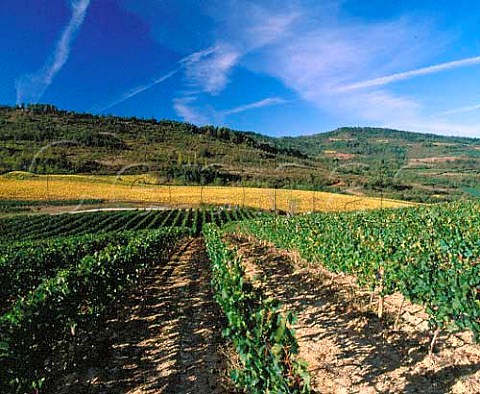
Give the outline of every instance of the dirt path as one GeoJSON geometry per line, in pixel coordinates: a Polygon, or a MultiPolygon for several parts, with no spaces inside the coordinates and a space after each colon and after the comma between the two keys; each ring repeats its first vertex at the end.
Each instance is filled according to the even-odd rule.
{"type": "Polygon", "coordinates": [[[110,340],[108,353],[103,365],[89,368],[81,378],[70,379],[71,385],[66,392],[73,393],[186,393],[226,393],[227,362],[224,353],[224,342],[221,336],[223,322],[219,319],[220,313],[214,301],[210,286],[208,259],[202,239],[197,238],[184,241],[169,263],[153,270],[140,287],[126,301],[120,308],[117,319],[113,319],[109,322],[106,336],[110,340]]]}
{"type": "Polygon", "coordinates": [[[321,394],[360,393],[480,393],[480,347],[469,342],[463,343],[459,338],[442,336],[437,347],[437,352],[433,358],[428,357],[429,332],[422,325],[415,327],[418,317],[413,310],[409,320],[415,324],[404,321],[401,329],[395,331],[388,325],[389,315],[383,322],[373,313],[354,306],[361,303],[353,294],[351,281],[341,275],[333,279],[317,266],[297,263],[285,253],[269,246],[264,246],[243,237],[231,235],[226,240],[236,246],[246,266],[247,275],[258,278],[265,274],[267,280],[262,282],[266,292],[283,302],[286,309],[294,311],[299,318],[295,328],[300,347],[300,356],[308,361],[314,390],[321,394]]]}

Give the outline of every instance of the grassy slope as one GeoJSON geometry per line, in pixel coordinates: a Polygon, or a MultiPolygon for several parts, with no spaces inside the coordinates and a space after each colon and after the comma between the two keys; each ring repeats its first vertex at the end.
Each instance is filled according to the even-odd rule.
{"type": "Polygon", "coordinates": [[[277,139],[253,133],[246,133],[211,127],[200,128],[182,122],[143,120],[133,118],[103,117],[58,111],[43,107],[28,111],[0,106],[0,173],[16,170],[31,170],[38,173],[81,173],[114,174],[124,170],[128,173],[155,173],[160,183],[181,184],[218,184],[275,187],[313,188],[320,190],[372,195],[423,201],[434,201],[475,195],[480,187],[480,140],[454,137],[444,137],[382,129],[362,128],[345,128],[326,133],[309,136],[277,139]],[[56,141],[63,142],[41,150],[46,145],[56,141]]]}

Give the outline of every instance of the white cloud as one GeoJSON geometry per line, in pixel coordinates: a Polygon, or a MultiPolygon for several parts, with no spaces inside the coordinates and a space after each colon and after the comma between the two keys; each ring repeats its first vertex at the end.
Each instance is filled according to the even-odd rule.
{"type": "Polygon", "coordinates": [[[383,63],[386,70],[390,67],[390,62],[399,62],[396,56],[397,46],[404,45],[407,40],[403,31],[411,27],[407,21],[397,21],[372,25],[344,25],[325,28],[319,27],[306,31],[298,30],[296,34],[261,53],[248,64],[254,71],[261,72],[278,78],[288,87],[295,91],[301,98],[326,112],[342,118],[347,123],[352,120],[383,121],[387,116],[400,118],[413,115],[418,109],[419,105],[414,98],[400,96],[385,90],[375,90],[361,93],[337,92],[334,87],[360,76],[368,74],[376,64],[383,63]]]}
{"type": "Polygon", "coordinates": [[[202,113],[208,112],[209,116],[200,113],[198,108],[194,109],[191,105],[201,94],[218,95],[224,90],[230,81],[231,73],[245,55],[278,41],[287,34],[294,21],[298,19],[298,14],[285,12],[276,14],[269,13],[266,9],[250,3],[226,2],[224,10],[215,17],[218,30],[222,32],[222,37],[217,37],[216,45],[199,52],[186,58],[183,63],[186,86],[188,90],[184,97],[174,99],[174,110],[184,119],[195,124],[206,123],[207,119],[214,119],[221,122],[225,115],[241,112],[256,108],[283,103],[282,99],[272,98],[234,108],[224,112],[218,112],[211,108],[202,107],[202,113]]]}
{"type": "Polygon", "coordinates": [[[208,119],[194,107],[191,104],[195,102],[198,99],[195,97],[182,97],[178,98],[173,98],[173,106],[178,115],[182,117],[184,121],[198,125],[208,123],[208,119]]]}
{"type": "Polygon", "coordinates": [[[201,51],[202,55],[191,57],[185,61],[185,78],[189,87],[198,88],[207,93],[215,95],[221,92],[227,84],[230,71],[237,63],[241,55],[235,48],[224,45],[217,45],[213,50],[201,51]]]}
{"type": "Polygon", "coordinates": [[[321,82],[328,82],[328,86],[333,86],[341,81],[346,81],[368,75],[372,70],[377,71],[380,63],[385,70],[400,63],[398,59],[399,46],[411,49],[417,46],[410,41],[410,35],[404,32],[413,30],[414,26],[407,20],[369,24],[335,23],[331,20],[328,26],[319,25],[309,20],[308,9],[304,9],[302,23],[289,24],[289,29],[282,38],[263,50],[258,54],[256,68],[285,79],[292,80],[298,80],[303,83],[310,84],[310,78],[316,78],[321,77],[321,82]]]}
{"type": "Polygon", "coordinates": [[[269,2],[264,1],[260,2],[231,0],[224,0],[221,2],[213,2],[209,9],[209,14],[214,22],[218,42],[227,42],[238,50],[243,54],[260,48],[273,43],[285,37],[296,23],[301,21],[302,10],[296,6],[295,1],[285,3],[269,2]]]}
{"type": "MultiPolygon", "coordinates": [[[[446,55],[447,45],[453,45],[453,39],[447,30],[435,26],[435,20],[404,15],[395,19],[367,20],[348,14],[348,9],[343,8],[345,0],[293,0],[287,4],[270,0],[254,1],[222,0],[202,3],[202,13],[212,24],[206,23],[202,44],[207,48],[187,58],[183,64],[184,85],[178,91],[173,103],[178,115],[194,123],[200,123],[230,114],[257,108],[270,104],[264,100],[223,111],[217,112],[205,105],[209,96],[224,93],[232,78],[236,76],[233,72],[237,67],[245,68],[254,73],[275,78],[304,101],[318,108],[320,112],[344,124],[388,125],[393,128],[411,128],[418,131],[436,131],[446,133],[448,128],[454,132],[476,133],[475,126],[438,121],[430,115],[428,92],[412,91],[405,93],[395,89],[394,82],[473,65],[480,64],[480,56],[435,65],[431,59],[446,55]],[[428,67],[420,67],[426,64],[434,64],[428,67]]],[[[444,112],[444,116],[475,110],[469,108],[444,112]]]]}
{"type": "Polygon", "coordinates": [[[279,105],[287,103],[288,101],[284,99],[276,97],[267,98],[262,100],[239,106],[233,108],[222,112],[226,115],[244,112],[249,110],[275,105],[279,105]]]}
{"type": "Polygon", "coordinates": [[[200,61],[202,58],[208,56],[212,54],[216,51],[216,47],[210,47],[203,50],[197,51],[183,58],[180,62],[181,63],[185,65],[186,65],[200,61]]]}
{"type": "MultiPolygon", "coordinates": [[[[186,57],[180,61],[186,84],[187,90],[182,97],[177,97],[173,99],[173,108],[178,115],[185,121],[195,124],[207,124],[210,118],[205,115],[206,109],[195,108],[192,104],[198,100],[197,95],[205,94],[216,95],[220,93],[228,83],[231,70],[236,64],[241,55],[234,48],[230,47],[217,45],[194,53],[186,57]]],[[[209,111],[216,117],[217,115],[214,110],[209,111]]]]}
{"type": "Polygon", "coordinates": [[[257,24],[251,27],[247,30],[250,34],[249,41],[249,45],[250,49],[254,49],[259,48],[274,42],[287,33],[292,26],[299,18],[299,14],[295,13],[287,15],[283,14],[277,15],[269,15],[263,12],[260,12],[260,23],[257,24]]]}
{"type": "Polygon", "coordinates": [[[459,136],[480,137],[480,127],[476,125],[471,125],[446,121],[435,121],[425,118],[414,118],[410,119],[404,119],[403,121],[399,120],[394,122],[387,121],[383,123],[378,124],[378,126],[403,130],[444,135],[449,136],[459,136]]]}
{"type": "Polygon", "coordinates": [[[254,72],[263,73],[279,79],[284,85],[297,93],[299,97],[315,106],[321,111],[335,117],[344,124],[364,124],[447,134],[457,134],[478,135],[478,126],[459,123],[434,121],[427,115],[424,104],[414,91],[408,94],[398,92],[385,86],[396,81],[472,65],[480,64],[480,57],[473,57],[427,67],[418,68],[418,64],[425,63],[432,55],[438,55],[446,41],[445,37],[425,23],[402,17],[395,20],[381,22],[337,21],[333,18],[324,25],[313,23],[308,13],[308,7],[304,7],[302,24],[292,24],[288,35],[250,57],[243,64],[254,72]],[[409,72],[396,73],[395,70],[414,68],[409,72]],[[372,74],[385,74],[383,78],[371,78],[372,74]]]}
{"type": "Polygon", "coordinates": [[[236,64],[241,55],[234,48],[225,46],[217,45],[194,53],[186,57],[180,61],[182,67],[187,90],[182,97],[173,98],[173,107],[176,113],[185,121],[196,124],[207,124],[210,118],[204,113],[208,112],[214,117],[218,116],[214,109],[196,108],[191,104],[198,100],[198,95],[205,94],[216,95],[220,93],[228,83],[231,70],[236,64]]]}
{"type": "Polygon", "coordinates": [[[72,0],[71,4],[72,8],[72,16],[68,24],[64,30],[59,40],[53,53],[42,69],[32,74],[22,76],[16,81],[17,99],[17,103],[32,102],[38,102],[52,82],[57,73],[62,69],[69,57],[72,43],[85,18],[91,0],[72,0]]]}
{"type": "Polygon", "coordinates": [[[217,25],[216,27],[221,34],[217,38],[214,46],[198,53],[198,55],[189,57],[185,62],[185,79],[189,88],[199,89],[205,93],[217,95],[223,91],[228,84],[231,72],[239,63],[246,54],[276,42],[288,34],[292,26],[299,18],[297,11],[273,13],[269,10],[252,3],[226,2],[219,13],[214,16],[217,25]]]}

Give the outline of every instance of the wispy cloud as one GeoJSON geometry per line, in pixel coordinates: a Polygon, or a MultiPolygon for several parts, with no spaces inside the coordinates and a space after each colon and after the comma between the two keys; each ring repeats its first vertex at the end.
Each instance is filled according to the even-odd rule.
{"type": "Polygon", "coordinates": [[[480,127],[476,125],[472,125],[461,123],[457,123],[449,121],[440,121],[422,117],[418,117],[416,118],[392,121],[385,121],[384,123],[380,123],[378,126],[396,129],[425,133],[431,133],[449,136],[461,136],[480,137],[480,127]]]}
{"type": "Polygon", "coordinates": [[[420,97],[414,91],[406,93],[387,88],[393,82],[424,75],[480,64],[480,57],[472,57],[422,68],[413,68],[442,52],[447,38],[427,24],[408,18],[402,17],[395,20],[377,22],[341,21],[332,17],[324,24],[315,23],[321,17],[322,9],[312,19],[307,6],[300,1],[296,12],[302,16],[302,23],[290,24],[288,34],[246,59],[243,64],[252,71],[278,78],[287,87],[297,93],[298,97],[316,106],[321,112],[332,116],[344,124],[363,124],[446,134],[478,134],[478,128],[473,125],[444,121],[436,121],[430,117],[420,97]],[[387,76],[380,78],[369,78],[373,72],[387,76]],[[400,69],[412,69],[406,72],[398,73],[391,72],[400,69]],[[412,42],[412,36],[419,37],[412,42]]]}
{"type": "Polygon", "coordinates": [[[471,66],[480,64],[480,56],[476,56],[459,60],[434,65],[404,72],[397,73],[382,77],[368,80],[340,87],[336,89],[338,92],[342,92],[385,85],[419,76],[427,75],[457,68],[471,66]]]}
{"type": "Polygon", "coordinates": [[[232,44],[241,49],[244,54],[256,51],[288,37],[290,33],[294,31],[295,24],[302,20],[303,10],[297,7],[294,3],[288,4],[264,6],[253,2],[246,2],[240,3],[235,1],[230,3],[230,9],[225,10],[219,21],[221,30],[232,44]]]}
{"type": "Polygon", "coordinates": [[[65,28],[59,40],[56,45],[54,52],[44,66],[40,70],[35,73],[22,76],[16,80],[17,99],[17,103],[32,102],[38,102],[44,94],[46,90],[51,84],[54,78],[66,63],[69,57],[72,43],[85,18],[91,0],[71,0],[72,16],[68,24],[65,28]]]}
{"type": "Polygon", "coordinates": [[[191,57],[185,61],[185,78],[189,87],[202,90],[204,92],[214,95],[218,94],[224,89],[228,82],[228,77],[231,70],[237,63],[241,56],[239,51],[233,47],[225,45],[218,45],[214,48],[206,51],[202,51],[202,56],[197,56],[191,57]]]}
{"type": "Polygon", "coordinates": [[[195,97],[182,97],[178,98],[173,98],[173,107],[177,114],[182,117],[184,121],[199,125],[200,124],[204,124],[208,123],[208,119],[193,106],[191,104],[195,102],[198,99],[195,97]]]}
{"type": "Polygon", "coordinates": [[[181,60],[180,61],[181,64],[189,66],[188,65],[188,64],[200,61],[201,59],[214,53],[217,49],[215,46],[214,46],[198,51],[197,51],[185,57],[181,60]]]}
{"type": "Polygon", "coordinates": [[[475,105],[467,106],[466,106],[442,112],[437,114],[437,116],[442,116],[451,115],[476,111],[480,110],[480,104],[475,105]]]}
{"type": "Polygon", "coordinates": [[[226,116],[247,111],[269,106],[285,104],[291,102],[290,101],[277,97],[272,97],[238,106],[227,110],[219,111],[212,107],[199,104],[199,97],[193,95],[193,96],[176,97],[173,101],[173,106],[175,111],[183,120],[197,125],[211,123],[213,122],[219,124],[223,123],[226,116]]]}
{"type": "MultiPolygon", "coordinates": [[[[273,93],[266,92],[267,87],[257,87],[265,96],[294,94],[305,103],[305,108],[317,107],[319,118],[325,117],[329,123],[381,126],[444,133],[476,133],[473,123],[458,124],[449,121],[448,115],[476,110],[473,106],[444,112],[445,119],[432,116],[432,103],[440,100],[429,100],[428,86],[422,85],[422,90],[398,90],[395,82],[428,75],[480,64],[480,55],[438,64],[433,61],[441,56],[452,56],[451,46],[458,42],[447,28],[438,25],[434,14],[428,19],[405,8],[404,14],[396,17],[391,14],[366,18],[350,14],[352,6],[343,0],[325,0],[318,2],[307,0],[295,0],[286,5],[273,0],[255,1],[223,0],[202,3],[202,16],[207,18],[204,34],[175,49],[180,53],[187,47],[204,45],[205,49],[187,58],[182,65],[183,85],[178,88],[172,105],[179,116],[193,123],[203,123],[246,111],[277,103],[266,99],[222,111],[216,111],[210,107],[211,97],[229,93],[227,87],[238,88],[237,84],[229,85],[240,73],[234,73],[239,67],[250,72],[241,74],[243,83],[249,77],[252,89],[257,89],[255,82],[269,77],[282,83],[290,92],[277,90],[273,93]]],[[[181,12],[191,12],[184,7],[181,12]]],[[[164,35],[159,35],[160,40],[165,40],[164,35]]],[[[320,118],[319,127],[324,123],[320,118]]]]}
{"type": "Polygon", "coordinates": [[[388,118],[400,119],[413,116],[420,106],[413,97],[398,96],[393,92],[382,89],[351,93],[334,91],[334,87],[344,84],[348,80],[366,75],[381,64],[384,69],[392,68],[392,61],[396,66],[401,62],[396,55],[400,48],[408,47],[409,40],[404,31],[414,31],[414,26],[408,21],[401,20],[367,25],[341,24],[330,26],[296,27],[296,34],[291,34],[287,40],[283,40],[258,54],[258,58],[246,65],[257,71],[280,79],[284,85],[296,92],[299,97],[317,107],[322,111],[338,117],[345,123],[364,123],[381,122],[388,118]]]}
{"type": "Polygon", "coordinates": [[[258,17],[261,22],[254,24],[247,30],[250,36],[247,44],[250,50],[254,50],[269,44],[273,43],[288,33],[295,22],[299,20],[300,14],[296,12],[273,15],[260,9],[258,13],[258,17]]]}
{"type": "Polygon", "coordinates": [[[271,98],[267,98],[262,100],[247,104],[235,107],[229,110],[223,111],[223,115],[228,115],[232,114],[239,113],[254,109],[275,105],[279,105],[287,103],[288,101],[284,99],[277,97],[273,97],[271,98]]]}
{"type": "Polygon", "coordinates": [[[215,45],[203,51],[198,52],[198,56],[190,56],[185,62],[185,79],[189,87],[201,89],[205,94],[218,95],[228,84],[231,71],[237,66],[244,56],[276,42],[289,33],[291,27],[299,18],[299,14],[294,11],[288,12],[284,10],[280,12],[275,12],[250,2],[240,3],[233,1],[226,1],[214,17],[216,21],[218,31],[222,31],[222,35],[217,37],[215,45]]]}
{"type": "Polygon", "coordinates": [[[211,118],[206,115],[208,111],[216,119],[218,115],[214,109],[209,111],[204,106],[201,110],[191,104],[198,101],[198,97],[205,94],[212,95],[218,95],[225,88],[229,81],[229,75],[232,69],[235,67],[241,56],[239,52],[233,47],[224,45],[216,45],[188,56],[182,62],[183,71],[187,89],[183,97],[174,98],[173,103],[173,108],[178,115],[185,121],[195,124],[207,124],[211,118]]]}
{"type": "MultiPolygon", "coordinates": [[[[216,21],[218,30],[222,32],[222,37],[217,37],[215,45],[185,59],[184,64],[184,78],[186,83],[187,93],[183,99],[175,98],[174,103],[174,108],[178,115],[184,119],[193,123],[205,123],[206,115],[199,116],[198,109],[193,110],[190,104],[202,95],[216,96],[223,92],[229,83],[233,71],[246,55],[276,42],[289,33],[291,26],[298,18],[298,13],[283,10],[279,13],[273,13],[264,8],[248,2],[242,3],[226,1],[222,10],[214,17],[216,21]],[[243,11],[240,13],[238,7],[243,11]]],[[[211,108],[202,108],[203,112],[207,112],[217,121],[221,121],[225,115],[241,112],[270,105],[280,104],[284,102],[277,98],[270,98],[222,112],[216,111],[211,108]]]]}

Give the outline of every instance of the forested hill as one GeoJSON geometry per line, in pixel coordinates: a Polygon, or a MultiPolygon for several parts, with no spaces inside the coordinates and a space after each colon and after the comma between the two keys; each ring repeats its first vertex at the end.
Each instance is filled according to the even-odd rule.
{"type": "Polygon", "coordinates": [[[148,172],[156,174],[159,183],[186,184],[242,184],[251,186],[290,187],[384,196],[422,201],[439,201],[461,197],[480,197],[480,139],[440,136],[377,128],[343,128],[330,132],[309,136],[274,138],[251,132],[242,132],[221,127],[207,126],[201,127],[177,121],[90,115],[59,110],[51,105],[33,105],[26,107],[0,107],[0,173],[18,170],[45,173],[80,173],[113,174],[118,172],[137,173],[148,172]]]}

